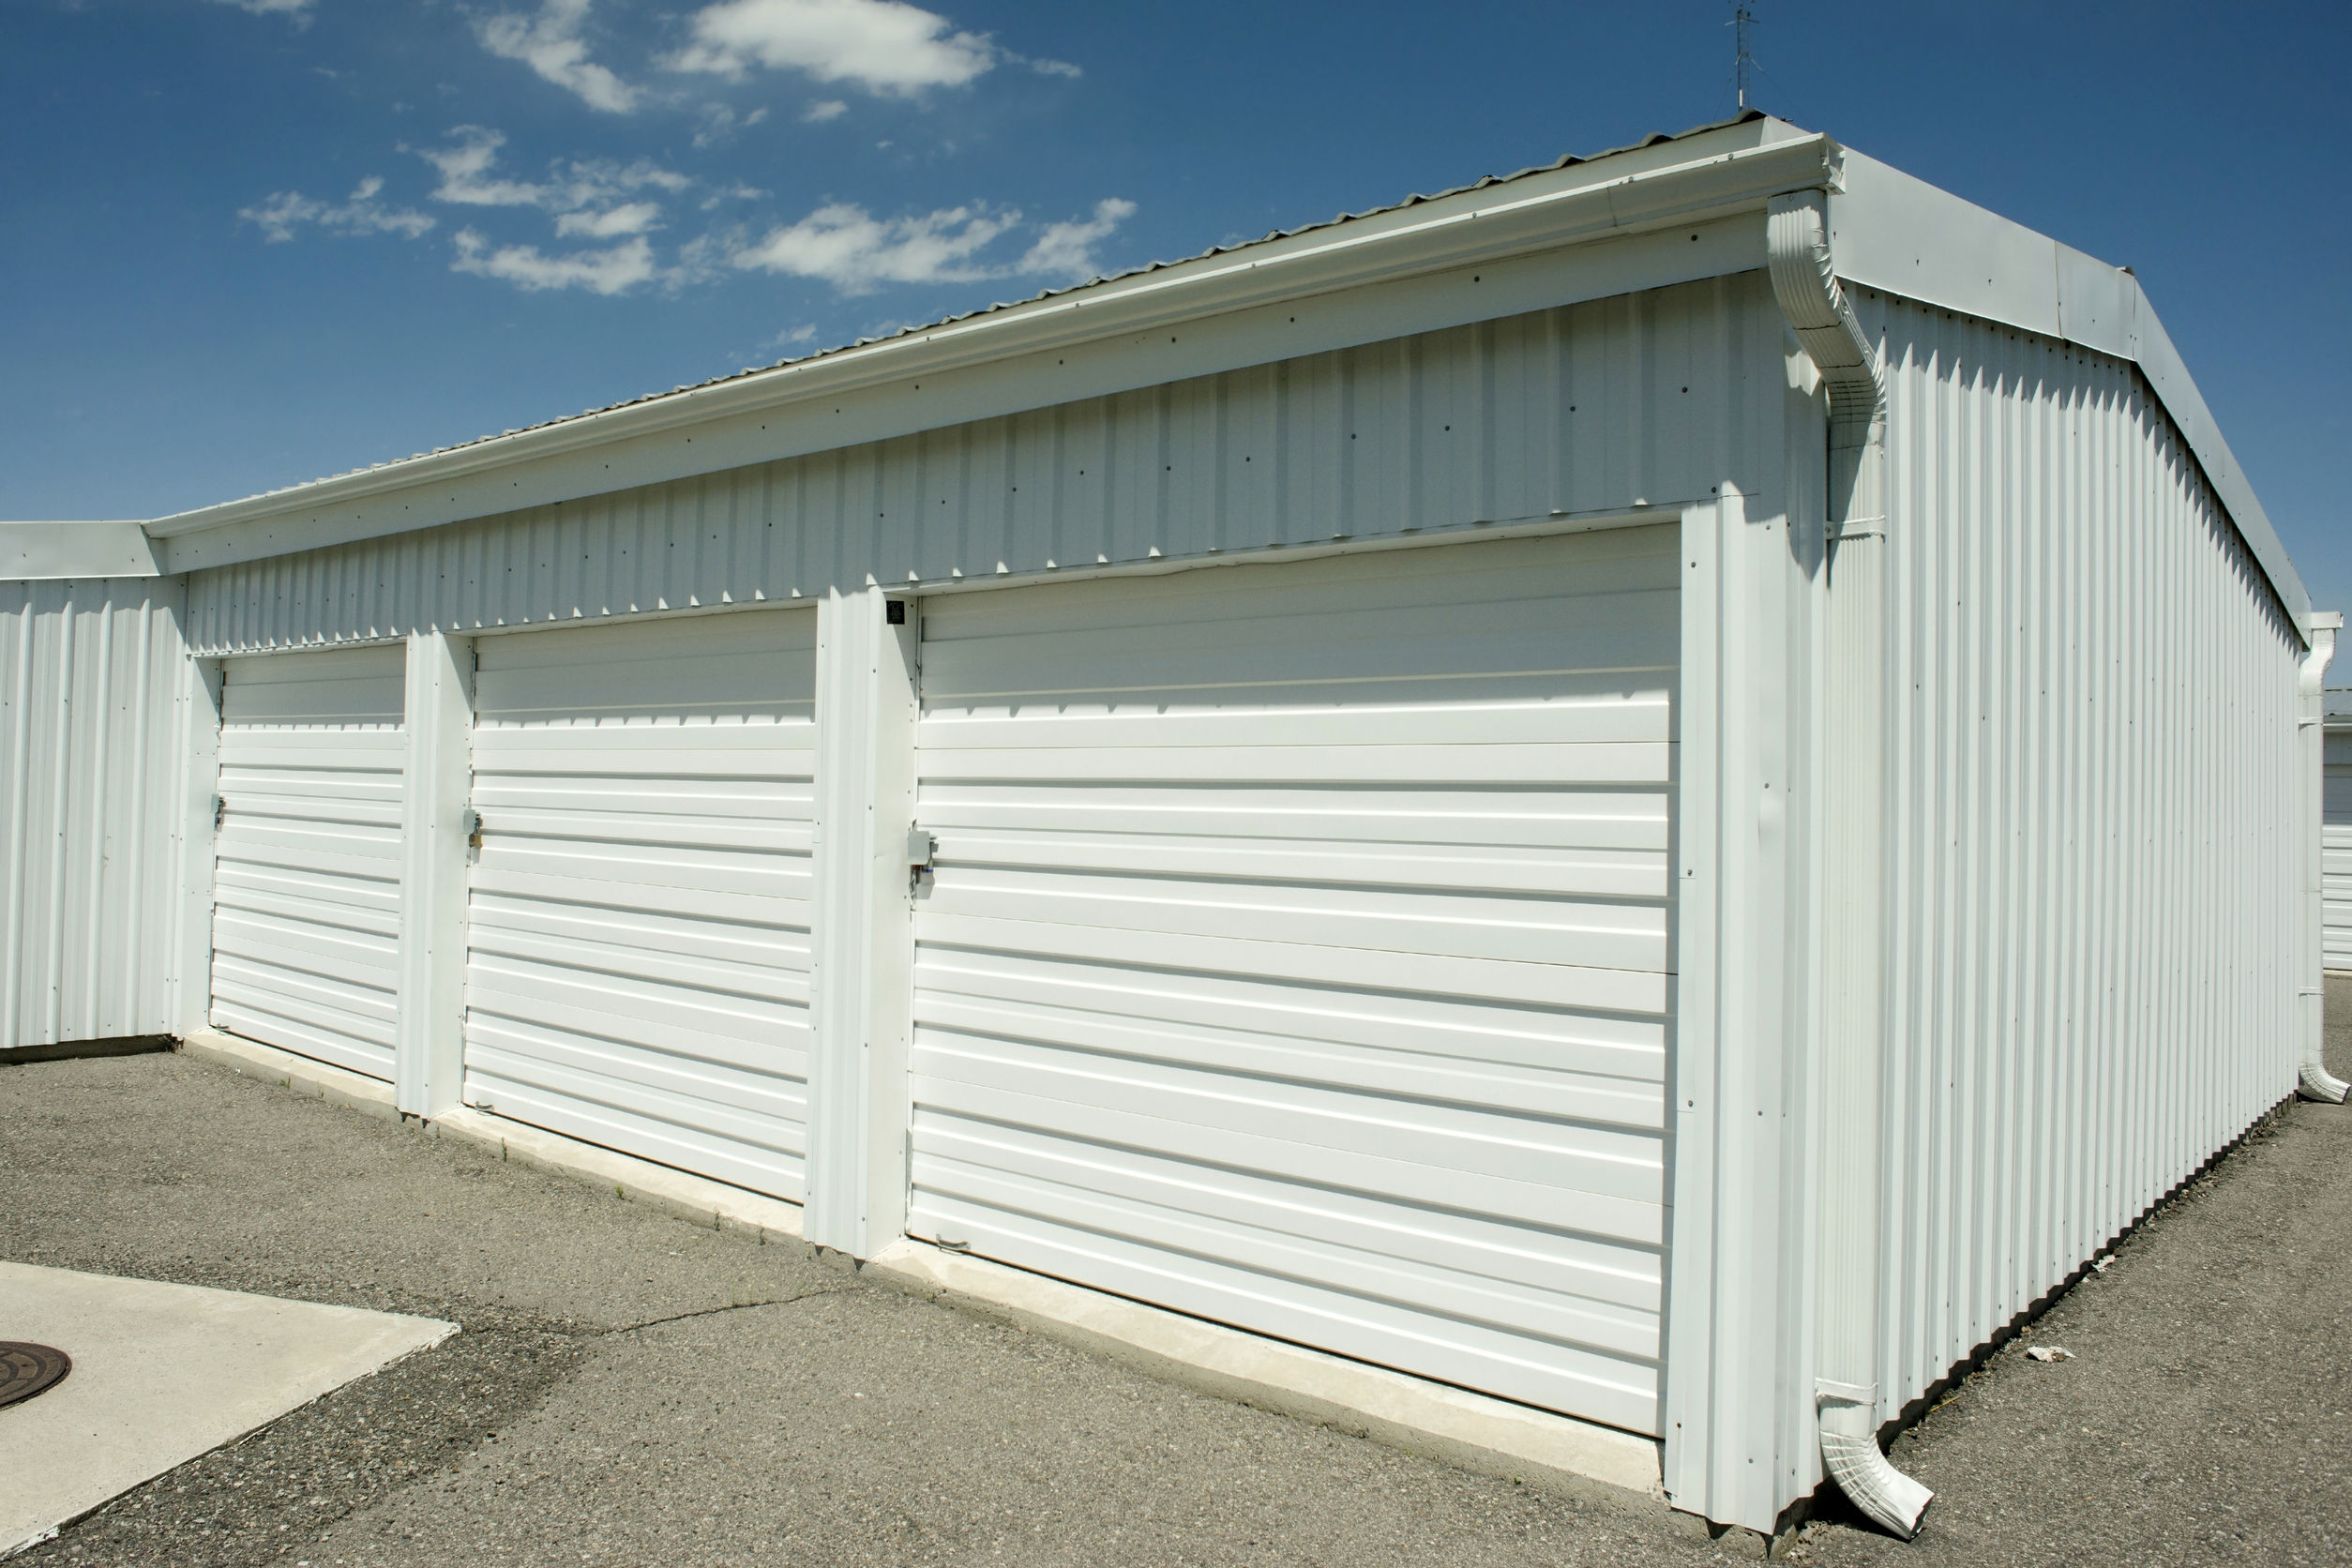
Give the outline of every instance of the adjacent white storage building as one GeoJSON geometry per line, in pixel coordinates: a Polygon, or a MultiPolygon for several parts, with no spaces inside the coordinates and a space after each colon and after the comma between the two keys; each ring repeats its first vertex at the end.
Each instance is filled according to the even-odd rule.
{"type": "Polygon", "coordinates": [[[141,525],[18,525],[0,648],[9,908],[3,1043],[217,1029],[381,1079],[420,1118],[464,1106],[803,1205],[808,1240],[862,1258],[911,1238],[1649,1440],[1676,1506],[1766,1530],[1829,1475],[1899,1530],[1925,1500],[1878,1455],[1878,1432],[2299,1085],[2314,972],[2302,884],[2313,809],[2299,693],[2315,638],[2304,589],[2133,279],[1783,122],[1755,115],[560,423],[141,525]]]}
{"type": "Polygon", "coordinates": [[[2322,879],[2324,965],[2327,972],[2352,973],[2352,687],[2325,690],[2324,721],[2322,879]]]}

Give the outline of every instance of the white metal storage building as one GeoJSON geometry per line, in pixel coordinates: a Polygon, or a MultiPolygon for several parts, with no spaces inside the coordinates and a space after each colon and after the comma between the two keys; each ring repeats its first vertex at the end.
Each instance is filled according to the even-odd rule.
{"type": "Polygon", "coordinates": [[[807,1240],[864,1259],[909,1237],[1650,1441],[1657,1482],[1679,1508],[1766,1530],[1830,1473],[1898,1530],[1926,1500],[1879,1457],[1878,1432],[2298,1086],[2314,974],[2301,886],[2311,813],[2299,682],[2314,641],[2304,589],[2134,279],[1788,124],[1753,115],[588,415],[143,524],[13,525],[0,661],[8,908],[0,1044],[215,1029],[382,1080],[413,1116],[476,1109],[801,1204],[807,1240]]]}

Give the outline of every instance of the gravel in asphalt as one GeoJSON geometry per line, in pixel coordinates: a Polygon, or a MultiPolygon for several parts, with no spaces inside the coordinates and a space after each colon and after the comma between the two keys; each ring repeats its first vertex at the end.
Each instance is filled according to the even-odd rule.
{"type": "MultiPolygon", "coordinates": [[[[141,1056],[0,1068],[0,1257],[443,1317],[466,1332],[129,1493],[20,1560],[136,1565],[692,1564],[1635,1564],[1737,1560],[1743,1545],[1623,1493],[1560,1494],[1469,1474],[1360,1439],[1204,1395],[1036,1336],[868,1286],[781,1246],[762,1246],[178,1056],[141,1056]]],[[[2345,1562],[2352,1536],[2329,1510],[2352,1472],[2352,1376],[2339,1352],[2352,1306],[2352,1110],[2299,1104],[2196,1184],[1898,1440],[1896,1457],[1940,1494],[1911,1546],[1829,1518],[1805,1528],[1790,1555],[1820,1563],[2345,1562]],[[2044,1365],[2023,1358],[2024,1344],[2063,1343],[2076,1359],[2044,1365]]],[[[2338,1024],[2330,1056],[2352,1067],[2352,1032],[2338,1024]]],[[[2350,985],[2332,992],[2332,1018],[2352,1021],[2350,985]]]]}

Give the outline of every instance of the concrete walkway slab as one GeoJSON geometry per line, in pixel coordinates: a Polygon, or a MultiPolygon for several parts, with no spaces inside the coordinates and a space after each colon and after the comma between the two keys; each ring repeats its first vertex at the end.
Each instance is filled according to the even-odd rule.
{"type": "Polygon", "coordinates": [[[0,1410],[0,1557],[36,1542],[121,1493],[415,1350],[439,1343],[457,1327],[435,1319],[131,1278],[0,1261],[0,1336],[57,1347],[73,1358],[71,1374],[42,1395],[0,1410]]]}

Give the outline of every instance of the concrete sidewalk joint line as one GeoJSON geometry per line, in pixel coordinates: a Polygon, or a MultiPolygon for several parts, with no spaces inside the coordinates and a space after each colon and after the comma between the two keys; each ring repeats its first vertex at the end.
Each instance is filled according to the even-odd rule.
{"type": "Polygon", "coordinates": [[[1654,1440],[1500,1400],[1240,1331],[909,1239],[884,1249],[858,1272],[924,1299],[1015,1324],[1222,1397],[1316,1422],[1481,1473],[1579,1490],[1596,1482],[1662,1499],[1662,1445],[1654,1440]]]}

